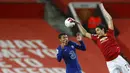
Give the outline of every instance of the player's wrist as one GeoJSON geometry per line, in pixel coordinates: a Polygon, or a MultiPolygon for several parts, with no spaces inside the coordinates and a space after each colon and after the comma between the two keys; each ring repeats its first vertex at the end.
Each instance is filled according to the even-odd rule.
{"type": "Polygon", "coordinates": [[[76,21],[73,22],[77,25],[80,25],[80,23],[76,21]]]}

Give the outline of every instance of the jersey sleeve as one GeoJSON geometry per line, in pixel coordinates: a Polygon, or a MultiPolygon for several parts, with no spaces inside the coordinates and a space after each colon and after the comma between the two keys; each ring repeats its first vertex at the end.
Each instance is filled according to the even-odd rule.
{"type": "Polygon", "coordinates": [[[91,36],[92,40],[96,41],[98,36],[95,34],[91,34],[91,36]]]}
{"type": "Polygon", "coordinates": [[[75,48],[81,50],[85,51],[86,49],[86,47],[83,41],[79,41],[80,44],[78,44],[74,42],[70,41],[71,44],[73,44],[75,48]]]}
{"type": "Polygon", "coordinates": [[[114,30],[109,29],[108,28],[107,35],[114,36],[114,30]]]}
{"type": "Polygon", "coordinates": [[[58,47],[56,50],[57,52],[57,59],[59,63],[62,59],[63,57],[63,49],[62,49],[58,47]]]}

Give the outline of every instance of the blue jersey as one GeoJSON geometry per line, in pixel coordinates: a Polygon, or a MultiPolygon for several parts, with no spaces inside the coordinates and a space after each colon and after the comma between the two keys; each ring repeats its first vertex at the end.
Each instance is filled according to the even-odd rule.
{"type": "Polygon", "coordinates": [[[62,59],[63,58],[65,62],[66,66],[66,73],[81,73],[81,68],[78,62],[77,56],[76,53],[76,49],[82,50],[85,51],[86,49],[86,47],[83,42],[84,41],[80,41],[79,40],[80,44],[79,46],[77,43],[70,41],[69,40],[68,45],[65,46],[63,50],[60,45],[57,49],[58,53],[57,56],[57,60],[60,62],[62,59]]]}

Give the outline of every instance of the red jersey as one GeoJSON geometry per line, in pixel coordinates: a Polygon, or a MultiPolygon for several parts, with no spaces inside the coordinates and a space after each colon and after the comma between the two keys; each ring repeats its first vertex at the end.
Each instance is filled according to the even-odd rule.
{"type": "Polygon", "coordinates": [[[97,35],[93,35],[93,33],[91,36],[94,41],[96,41],[97,44],[104,56],[107,62],[108,61],[115,59],[120,53],[120,48],[116,41],[116,39],[114,35],[114,31],[110,29],[109,29],[107,33],[106,32],[106,36],[105,36],[101,38],[100,39],[97,35]]]}

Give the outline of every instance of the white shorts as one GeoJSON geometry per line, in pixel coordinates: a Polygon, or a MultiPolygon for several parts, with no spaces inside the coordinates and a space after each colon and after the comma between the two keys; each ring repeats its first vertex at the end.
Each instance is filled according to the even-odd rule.
{"type": "Polygon", "coordinates": [[[121,56],[119,55],[118,57],[111,61],[107,61],[107,68],[108,66],[109,73],[130,73],[130,66],[126,60],[121,56]]]}

